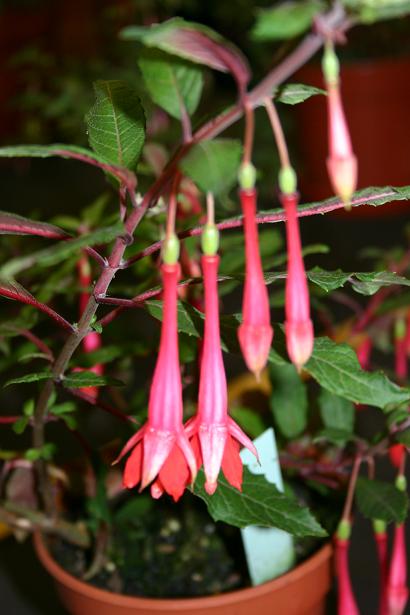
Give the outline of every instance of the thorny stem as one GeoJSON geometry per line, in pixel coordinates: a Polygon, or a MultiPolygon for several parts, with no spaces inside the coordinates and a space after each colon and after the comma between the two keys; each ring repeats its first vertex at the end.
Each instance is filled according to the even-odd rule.
{"type": "Polygon", "coordinates": [[[342,520],[350,522],[352,508],[355,489],[358,476],[362,459],[361,455],[356,455],[353,465],[350,477],[347,494],[345,502],[342,516],[342,520]]]}
{"type": "MultiPolygon", "coordinates": [[[[182,145],[160,176],[145,195],[140,205],[135,202],[135,182],[128,177],[120,177],[127,189],[134,207],[124,222],[125,235],[116,239],[111,254],[96,283],[93,296],[91,296],[77,327],[69,336],[56,360],[52,369],[53,379],[48,380],[43,387],[38,398],[34,414],[33,437],[33,447],[42,448],[45,442],[44,425],[48,404],[54,388],[54,380],[61,381],[70,359],[82,340],[89,331],[90,325],[98,308],[98,304],[95,297],[104,297],[113,278],[121,266],[126,247],[132,240],[134,232],[148,208],[153,205],[172,180],[178,163],[192,145],[206,138],[210,139],[223,131],[240,118],[243,112],[243,105],[241,100],[237,105],[207,123],[194,134],[190,142],[182,145]]],[[[249,95],[248,100],[253,107],[257,107],[271,93],[273,88],[281,83],[291,75],[316,53],[323,43],[323,37],[316,32],[307,36],[283,62],[266,76],[249,95]]],[[[54,507],[49,487],[44,460],[39,460],[36,464],[39,490],[47,512],[53,514],[54,507]]],[[[341,27],[346,20],[344,9],[337,3],[323,19],[329,28],[341,27]]],[[[79,157],[63,149],[56,151],[71,157],[79,157]]],[[[119,177],[122,171],[115,169],[115,174],[119,177]]],[[[106,169],[112,173],[113,166],[106,169]]],[[[90,164],[97,164],[91,158],[90,164]]]]}
{"type": "Polygon", "coordinates": [[[269,96],[264,99],[264,104],[269,118],[277,146],[281,165],[282,168],[289,167],[290,163],[286,142],[280,120],[275,106],[269,96]]]}

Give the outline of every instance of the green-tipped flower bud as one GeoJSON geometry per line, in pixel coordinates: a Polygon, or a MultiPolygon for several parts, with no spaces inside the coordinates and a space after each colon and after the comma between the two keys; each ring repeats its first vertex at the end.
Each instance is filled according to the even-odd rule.
{"type": "Polygon", "coordinates": [[[344,519],[342,519],[339,523],[336,532],[337,537],[341,540],[347,540],[350,538],[351,530],[351,524],[348,520],[344,519]]]}
{"type": "Polygon", "coordinates": [[[294,170],[291,166],[285,166],[280,169],[279,174],[279,187],[282,194],[286,195],[290,195],[296,193],[297,183],[297,178],[296,174],[294,170]]]}
{"type": "Polygon", "coordinates": [[[395,340],[403,340],[406,336],[406,322],[404,318],[400,317],[395,320],[394,329],[394,334],[395,340]]]}
{"type": "Polygon", "coordinates": [[[251,190],[254,188],[256,180],[256,170],[252,163],[246,163],[241,165],[238,175],[238,179],[239,185],[242,190],[251,190]]]}
{"type": "Polygon", "coordinates": [[[373,522],[373,529],[376,535],[377,534],[384,534],[386,531],[386,522],[380,519],[374,519],[373,522]]]}
{"type": "Polygon", "coordinates": [[[339,61],[332,45],[326,45],[325,48],[322,60],[322,69],[325,81],[327,85],[333,85],[338,83],[339,78],[340,66],[339,61]]]}
{"type": "Polygon", "coordinates": [[[213,256],[217,254],[219,247],[219,232],[216,226],[207,224],[204,228],[202,233],[201,240],[201,244],[203,253],[208,256],[213,256]]]}
{"type": "Polygon", "coordinates": [[[405,492],[407,487],[407,481],[405,476],[401,474],[399,474],[396,479],[395,484],[396,488],[401,491],[405,492]]]}
{"type": "Polygon", "coordinates": [[[176,235],[173,232],[170,236],[166,237],[163,243],[162,250],[162,258],[164,263],[171,265],[177,263],[179,258],[179,254],[180,248],[179,241],[176,235]]]}

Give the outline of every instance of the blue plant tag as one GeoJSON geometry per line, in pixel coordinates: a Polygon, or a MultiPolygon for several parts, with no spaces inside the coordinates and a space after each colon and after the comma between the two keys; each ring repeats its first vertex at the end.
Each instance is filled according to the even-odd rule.
{"type": "MultiPolygon", "coordinates": [[[[295,561],[295,551],[292,536],[285,531],[275,528],[266,528],[255,526],[249,526],[241,530],[247,563],[252,585],[258,585],[279,576],[291,568],[295,561]]],[[[268,481],[274,484],[279,490],[283,492],[283,484],[278,455],[274,430],[270,428],[253,441],[259,454],[260,466],[252,453],[246,449],[242,449],[241,456],[242,460],[252,474],[263,474],[268,481]]]]}

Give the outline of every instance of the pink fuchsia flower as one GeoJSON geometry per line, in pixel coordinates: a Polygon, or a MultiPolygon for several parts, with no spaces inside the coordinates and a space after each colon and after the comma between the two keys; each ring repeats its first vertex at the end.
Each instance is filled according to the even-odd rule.
{"type": "Polygon", "coordinates": [[[406,541],[405,540],[405,527],[403,523],[395,527],[394,540],[388,579],[387,590],[388,615],[403,615],[408,598],[407,577],[406,541]]]}
{"type": "Polygon", "coordinates": [[[308,286],[303,260],[297,210],[298,198],[297,193],[285,194],[281,193],[281,199],[286,215],[287,250],[288,256],[287,275],[285,293],[285,312],[286,318],[285,327],[287,350],[292,363],[300,370],[312,355],[314,339],[313,326],[310,316],[310,306],[308,286]]]}
{"type": "Polygon", "coordinates": [[[407,379],[408,374],[407,355],[407,346],[406,323],[405,319],[401,317],[396,319],[394,330],[395,359],[395,373],[398,379],[402,381],[407,379]]]}
{"type": "Polygon", "coordinates": [[[241,491],[242,479],[242,464],[239,454],[239,443],[245,446],[257,456],[256,450],[253,444],[228,414],[227,405],[227,385],[220,340],[219,311],[219,304],[217,286],[217,276],[219,261],[218,255],[203,255],[201,260],[203,273],[205,296],[205,325],[200,374],[198,405],[198,412],[186,425],[186,434],[190,439],[196,455],[198,468],[203,464],[206,479],[205,488],[210,495],[216,491],[218,476],[221,468],[228,482],[241,491]]]}
{"type": "Polygon", "coordinates": [[[350,579],[348,555],[350,540],[337,537],[335,539],[335,561],[336,573],[338,584],[338,615],[360,615],[353,592],[350,579]]]}
{"type": "Polygon", "coordinates": [[[376,542],[379,566],[379,585],[380,589],[379,600],[379,615],[388,615],[387,598],[387,588],[388,566],[388,553],[387,549],[388,543],[388,539],[385,522],[376,519],[373,523],[374,533],[376,542]]]}
{"type": "Polygon", "coordinates": [[[165,491],[177,501],[181,496],[187,484],[194,481],[197,471],[194,454],[183,428],[183,412],[182,387],[179,360],[177,325],[177,282],[179,278],[179,264],[162,264],[163,294],[163,316],[159,352],[150,391],[148,410],[148,421],[126,444],[116,461],[118,461],[133,448],[132,452],[126,463],[123,476],[123,483],[126,488],[132,488],[140,484],[140,490],[144,489],[148,484],[157,479],[151,489],[152,497],[158,497],[165,491]]]}
{"type": "Polygon", "coordinates": [[[356,350],[357,357],[360,365],[363,370],[367,370],[369,368],[370,360],[371,353],[373,344],[372,345],[372,340],[370,337],[366,336],[359,344],[356,350]]]}
{"type": "Polygon", "coordinates": [[[329,155],[327,161],[327,166],[330,179],[334,191],[343,200],[346,205],[350,204],[351,197],[356,188],[357,182],[357,160],[354,156],[349,132],[341,99],[339,76],[339,63],[336,55],[332,47],[328,46],[325,50],[323,61],[323,71],[327,89],[328,127],[329,155]]]}
{"type": "Polygon", "coordinates": [[[264,279],[259,249],[258,234],[256,219],[256,189],[242,190],[239,192],[244,219],[245,251],[246,257],[246,269],[242,311],[242,323],[238,330],[238,335],[242,353],[249,370],[253,372],[258,379],[266,364],[273,337],[273,330],[270,323],[269,297],[264,279]]]}

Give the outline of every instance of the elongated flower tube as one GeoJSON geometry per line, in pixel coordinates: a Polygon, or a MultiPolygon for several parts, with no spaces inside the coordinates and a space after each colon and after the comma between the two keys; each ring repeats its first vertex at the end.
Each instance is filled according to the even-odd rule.
{"type": "Polygon", "coordinates": [[[408,374],[407,355],[406,325],[405,318],[400,317],[396,319],[394,327],[395,362],[395,373],[398,379],[402,381],[407,379],[408,374]]]}
{"type": "Polygon", "coordinates": [[[395,527],[393,546],[388,579],[387,592],[388,615],[403,615],[408,598],[407,577],[406,545],[405,538],[405,527],[403,523],[395,527]]]}
{"type": "Polygon", "coordinates": [[[376,542],[379,566],[379,608],[378,615],[388,615],[387,596],[388,559],[388,539],[386,529],[386,523],[381,520],[374,520],[373,523],[374,534],[376,542]]]}
{"type": "Polygon", "coordinates": [[[338,585],[338,615],[360,615],[353,592],[350,577],[348,555],[350,540],[351,527],[350,522],[344,519],[339,524],[334,541],[335,543],[335,566],[338,585]]]}
{"type": "Polygon", "coordinates": [[[140,484],[140,491],[157,478],[151,490],[153,497],[159,497],[164,490],[177,501],[181,496],[187,483],[194,481],[197,471],[194,454],[183,428],[183,412],[182,387],[179,361],[177,323],[177,282],[179,278],[179,265],[175,262],[161,265],[163,285],[163,316],[159,352],[150,391],[147,423],[128,441],[118,457],[117,461],[133,449],[126,463],[123,478],[124,487],[132,488],[140,484]]]}
{"type": "Polygon", "coordinates": [[[270,323],[269,299],[266,285],[264,279],[259,247],[256,219],[256,202],[257,194],[255,188],[247,190],[241,189],[239,193],[244,217],[244,226],[246,265],[245,281],[242,310],[242,323],[237,331],[242,352],[248,368],[259,378],[261,372],[266,364],[273,337],[273,330],[270,323]]]}
{"type": "Polygon", "coordinates": [[[239,454],[239,443],[245,446],[257,456],[256,449],[250,440],[228,414],[227,405],[227,385],[220,340],[219,307],[217,284],[217,277],[219,258],[216,254],[204,254],[201,260],[205,294],[205,325],[201,365],[197,414],[186,425],[186,434],[190,439],[196,455],[198,468],[203,464],[206,479],[205,486],[207,493],[212,494],[216,491],[218,476],[221,468],[228,482],[241,491],[242,479],[242,464],[239,454]]]}
{"type": "Polygon", "coordinates": [[[346,207],[350,206],[351,197],[356,188],[357,182],[357,160],[354,156],[349,132],[341,99],[339,76],[339,63],[332,46],[326,45],[322,64],[324,77],[327,89],[328,127],[329,155],[327,161],[327,165],[330,181],[335,192],[343,201],[346,207]]]}
{"type": "Polygon", "coordinates": [[[286,317],[285,326],[286,340],[288,355],[299,371],[310,357],[313,350],[314,337],[313,326],[310,316],[310,306],[308,286],[303,260],[298,218],[297,213],[298,196],[296,192],[282,193],[280,198],[286,214],[287,252],[288,256],[287,275],[285,291],[285,313],[286,317]]]}

